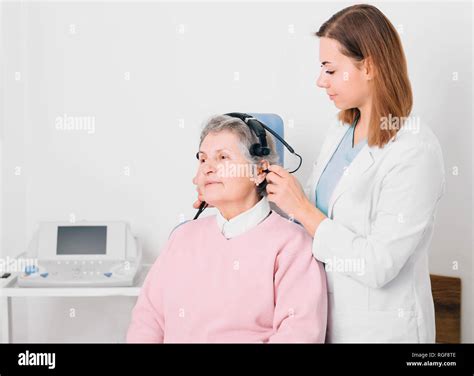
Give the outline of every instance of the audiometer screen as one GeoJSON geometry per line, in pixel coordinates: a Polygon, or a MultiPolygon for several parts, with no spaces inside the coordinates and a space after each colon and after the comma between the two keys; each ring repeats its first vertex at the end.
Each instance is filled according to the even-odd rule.
{"type": "Polygon", "coordinates": [[[107,231],[107,226],[58,226],[57,247],[57,255],[106,255],[107,231]]]}

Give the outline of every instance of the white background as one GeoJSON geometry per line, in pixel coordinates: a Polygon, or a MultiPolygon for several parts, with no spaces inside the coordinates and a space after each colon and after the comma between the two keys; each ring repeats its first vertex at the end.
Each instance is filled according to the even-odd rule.
{"type": "MultiPolygon", "coordinates": [[[[143,241],[146,261],[153,262],[171,229],[183,218],[192,218],[195,189],[191,182],[197,163],[195,157],[201,124],[212,115],[233,111],[278,113],[284,120],[287,141],[303,156],[304,162],[297,176],[304,183],[321,146],[326,129],[335,118],[337,110],[315,83],[319,71],[318,40],[313,34],[331,15],[350,4],[341,2],[296,3],[276,2],[252,3],[132,3],[14,2],[1,5],[1,226],[2,257],[17,255],[24,250],[39,221],[76,219],[103,220],[126,219],[132,224],[132,229],[143,241]],[[89,116],[95,119],[95,132],[57,130],[56,119],[65,116],[89,116]]],[[[447,172],[447,192],[440,205],[431,250],[431,273],[462,278],[462,341],[473,342],[472,144],[472,4],[393,2],[375,3],[399,30],[406,53],[415,101],[413,115],[432,128],[442,144],[447,172]]],[[[14,299],[13,342],[123,342],[134,298],[75,298],[21,299],[14,299]]],[[[288,168],[296,161],[287,156],[288,168]]]]}

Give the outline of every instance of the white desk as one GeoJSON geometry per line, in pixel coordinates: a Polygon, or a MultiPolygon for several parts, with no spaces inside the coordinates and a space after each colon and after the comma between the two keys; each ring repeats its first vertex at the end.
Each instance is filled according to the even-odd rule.
{"type": "Polygon", "coordinates": [[[110,296],[138,296],[142,285],[151,265],[142,265],[135,280],[134,286],[128,287],[75,287],[55,288],[18,287],[17,282],[17,274],[12,273],[11,277],[4,279],[0,279],[0,310],[1,332],[1,343],[9,343],[11,338],[11,303],[12,297],[87,297],[110,296]]]}

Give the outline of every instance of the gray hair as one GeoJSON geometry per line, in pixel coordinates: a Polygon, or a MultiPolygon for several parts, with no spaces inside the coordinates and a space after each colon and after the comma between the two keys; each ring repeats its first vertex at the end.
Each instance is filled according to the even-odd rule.
{"type": "MultiPolygon", "coordinates": [[[[222,131],[230,131],[239,137],[239,146],[244,157],[252,164],[257,164],[263,160],[267,160],[271,164],[279,164],[279,157],[276,151],[274,136],[265,130],[266,134],[267,145],[270,150],[270,154],[267,156],[254,156],[250,154],[250,147],[254,144],[260,142],[255,134],[241,119],[232,117],[225,115],[218,115],[210,118],[204,126],[201,132],[199,147],[209,133],[218,133],[222,131]]],[[[265,180],[257,186],[257,192],[261,197],[266,196],[266,182],[265,180]]]]}

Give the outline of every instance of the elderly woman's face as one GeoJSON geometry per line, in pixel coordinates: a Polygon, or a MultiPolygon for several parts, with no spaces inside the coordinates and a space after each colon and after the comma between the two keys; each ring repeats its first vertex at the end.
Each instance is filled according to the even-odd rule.
{"type": "Polygon", "coordinates": [[[198,172],[196,176],[198,185],[201,189],[204,199],[207,203],[217,207],[221,204],[233,202],[237,202],[248,199],[251,195],[256,195],[256,186],[255,181],[251,179],[252,165],[244,156],[239,145],[239,137],[230,131],[222,131],[217,133],[210,133],[204,138],[199,151],[199,165],[198,172]]]}

